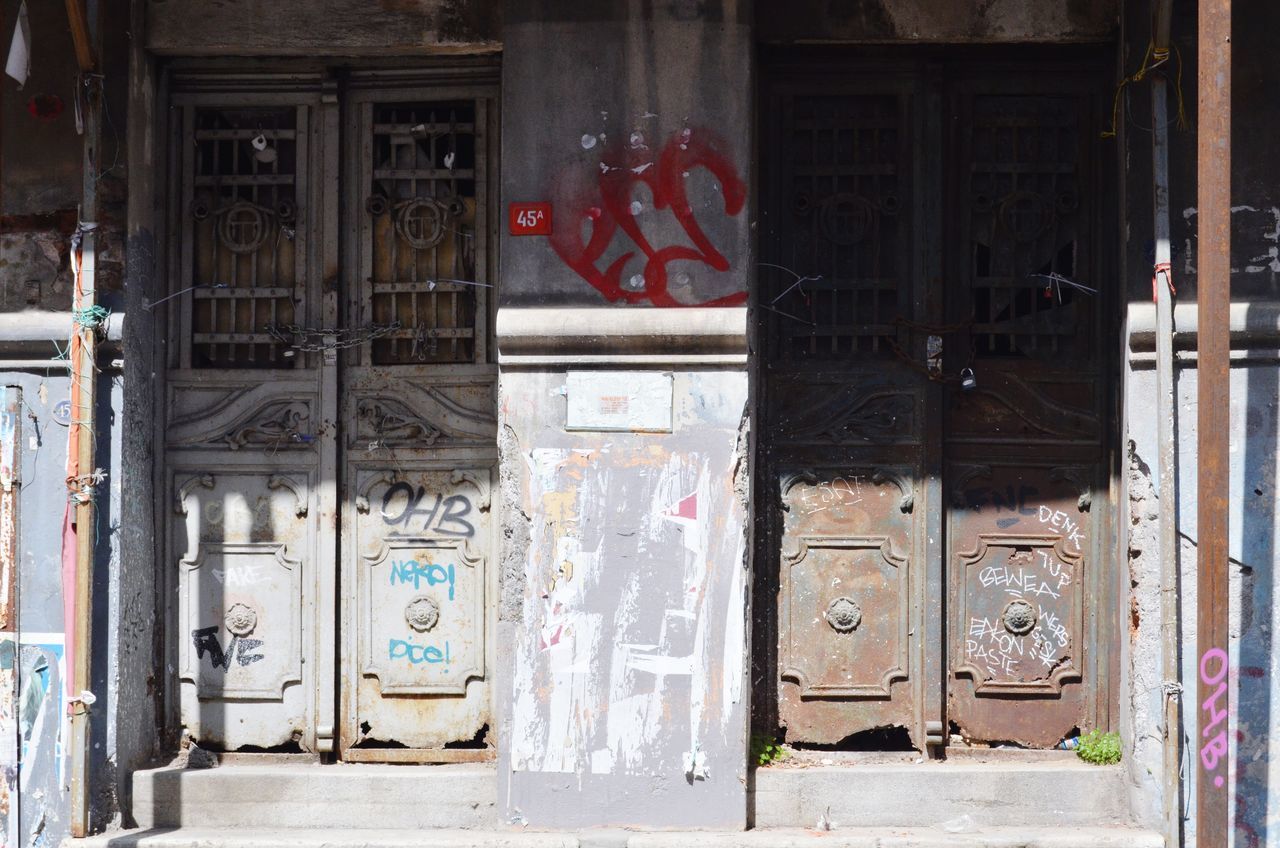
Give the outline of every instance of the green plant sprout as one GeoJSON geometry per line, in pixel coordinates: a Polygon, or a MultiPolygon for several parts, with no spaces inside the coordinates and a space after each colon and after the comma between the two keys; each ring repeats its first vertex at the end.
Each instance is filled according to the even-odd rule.
{"type": "Polygon", "coordinates": [[[1121,743],[1119,734],[1115,732],[1105,732],[1095,729],[1080,738],[1076,752],[1078,757],[1087,762],[1097,765],[1110,765],[1120,762],[1122,755],[1121,743]]]}
{"type": "Polygon", "coordinates": [[[774,762],[784,760],[790,755],[785,749],[771,734],[752,734],[750,748],[750,759],[757,766],[767,766],[774,762]]]}

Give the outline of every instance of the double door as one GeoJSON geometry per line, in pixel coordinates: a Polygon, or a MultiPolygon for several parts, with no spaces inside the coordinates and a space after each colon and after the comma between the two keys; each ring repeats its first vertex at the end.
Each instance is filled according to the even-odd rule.
{"type": "Polygon", "coordinates": [[[439,81],[381,74],[234,77],[174,72],[168,134],[168,299],[154,307],[165,318],[164,477],[168,504],[166,580],[171,702],[184,731],[203,746],[226,750],[332,752],[351,760],[451,760],[487,757],[492,663],[493,523],[490,509],[496,459],[495,376],[489,345],[492,162],[496,121],[495,93],[483,71],[439,81]]]}
{"type": "Polygon", "coordinates": [[[858,748],[938,746],[957,741],[1047,747],[1078,731],[1109,723],[1114,568],[1107,543],[1108,425],[1113,389],[1103,328],[1114,285],[1102,247],[1106,204],[1099,174],[1101,87],[1083,62],[1022,65],[889,60],[871,67],[778,68],[760,106],[766,121],[760,309],[765,357],[760,379],[764,414],[758,500],[768,511],[757,597],[775,611],[757,642],[764,692],[762,724],[778,722],[790,742],[858,748]]]}

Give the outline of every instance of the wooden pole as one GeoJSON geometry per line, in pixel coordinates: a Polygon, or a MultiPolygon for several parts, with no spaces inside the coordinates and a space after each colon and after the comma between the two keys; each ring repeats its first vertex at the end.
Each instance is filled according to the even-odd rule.
{"type": "Polygon", "coordinates": [[[91,36],[85,7],[84,0],[66,0],[66,7],[78,65],[81,73],[87,73],[93,71],[96,64],[91,36]]]}

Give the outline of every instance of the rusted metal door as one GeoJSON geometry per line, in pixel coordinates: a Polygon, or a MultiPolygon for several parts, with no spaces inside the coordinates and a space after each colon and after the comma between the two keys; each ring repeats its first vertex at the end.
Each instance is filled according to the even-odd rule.
{"type": "Polygon", "coordinates": [[[980,72],[946,61],[886,60],[874,73],[779,69],[762,108],[777,118],[766,138],[765,230],[760,303],[768,347],[761,388],[767,424],[761,446],[768,488],[759,496],[776,511],[763,550],[778,567],[758,579],[757,590],[776,598],[776,647],[776,667],[763,669],[776,684],[777,721],[792,742],[860,747],[942,745],[955,733],[969,741],[1047,746],[1106,715],[1107,672],[1099,627],[1108,581],[1099,524],[1090,507],[1107,482],[1101,472],[1107,403],[1097,233],[1100,187],[1094,162],[1096,100],[1089,86],[1026,67],[980,72]]]}
{"type": "Polygon", "coordinates": [[[203,745],[217,748],[336,752],[353,759],[458,759],[488,755],[482,731],[488,721],[492,527],[487,511],[496,447],[493,368],[487,346],[492,89],[483,84],[439,85],[402,75],[348,74],[341,85],[322,74],[245,78],[179,72],[173,76],[169,264],[166,471],[173,515],[168,535],[172,572],[170,618],[182,727],[203,745]]]}

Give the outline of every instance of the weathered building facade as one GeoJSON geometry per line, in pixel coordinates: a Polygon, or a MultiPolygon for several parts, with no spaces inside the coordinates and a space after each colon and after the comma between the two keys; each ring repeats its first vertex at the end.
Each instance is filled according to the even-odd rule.
{"type": "MultiPolygon", "coordinates": [[[[1001,839],[1064,825],[1086,844],[1195,844],[1199,705],[1178,699],[1205,672],[1196,645],[1196,421],[1197,127],[1180,125],[1197,95],[1196,4],[997,2],[957,9],[927,0],[861,3],[607,2],[87,2],[83,34],[61,4],[3,2],[5,32],[29,30],[29,78],[3,80],[0,545],[10,586],[0,653],[10,845],[123,827],[180,828],[369,827],[595,834],[599,828],[751,831],[762,845],[777,828],[973,830],[1001,839]],[[1157,285],[1176,285],[1172,408],[1158,406],[1157,285]],[[1088,769],[1056,746],[1096,728],[1121,733],[1121,765],[1088,769]],[[764,741],[794,749],[790,761],[755,768],[764,741]]],[[[1280,13],[1236,4],[1230,415],[1232,749],[1221,761],[1239,847],[1275,841],[1273,604],[1280,192],[1266,165],[1280,71],[1263,42],[1280,13]]]]}

